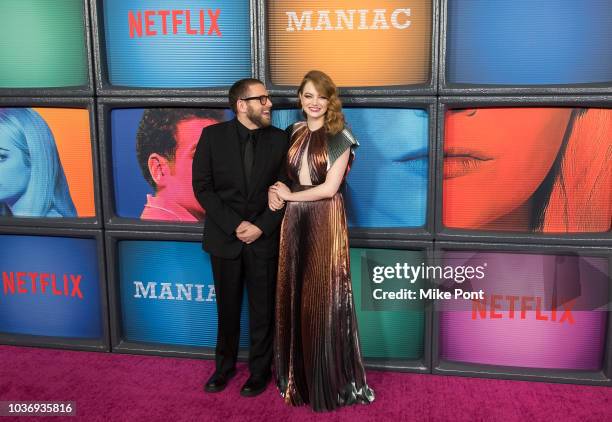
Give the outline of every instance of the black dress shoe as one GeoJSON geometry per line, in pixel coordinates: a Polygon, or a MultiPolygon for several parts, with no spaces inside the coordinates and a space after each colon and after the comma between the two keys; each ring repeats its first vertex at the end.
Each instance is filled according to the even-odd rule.
{"type": "Polygon", "coordinates": [[[245,397],[253,397],[258,395],[262,393],[266,388],[270,378],[269,376],[255,376],[251,375],[240,390],[240,394],[245,397]]]}
{"type": "Polygon", "coordinates": [[[215,372],[209,379],[206,383],[204,388],[206,392],[213,393],[220,392],[224,390],[227,385],[228,381],[235,375],[236,371],[234,369],[227,372],[215,372]]]}

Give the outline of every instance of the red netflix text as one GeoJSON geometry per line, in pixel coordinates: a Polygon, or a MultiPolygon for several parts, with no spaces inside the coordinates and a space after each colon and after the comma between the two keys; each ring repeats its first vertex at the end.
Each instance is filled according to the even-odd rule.
{"type": "Polygon", "coordinates": [[[210,35],[222,36],[219,26],[218,21],[220,14],[220,9],[200,9],[199,11],[183,10],[162,10],[128,11],[128,22],[130,38],[147,36],[153,36],[173,34],[178,34],[180,29],[182,33],[190,35],[210,35]]]}
{"type": "Polygon", "coordinates": [[[82,300],[83,296],[80,286],[83,276],[78,274],[69,274],[57,275],[53,273],[21,272],[2,272],[3,291],[4,295],[15,294],[50,294],[58,296],[63,296],[76,297],[82,300]]]}
{"type": "Polygon", "coordinates": [[[561,305],[563,308],[562,313],[558,311],[557,304],[553,302],[550,310],[543,310],[543,301],[542,297],[527,296],[497,295],[492,295],[488,297],[484,294],[482,300],[472,300],[472,319],[521,319],[533,318],[531,311],[535,311],[535,320],[562,323],[574,324],[575,322],[572,312],[575,300],[570,300],[561,305]]]}

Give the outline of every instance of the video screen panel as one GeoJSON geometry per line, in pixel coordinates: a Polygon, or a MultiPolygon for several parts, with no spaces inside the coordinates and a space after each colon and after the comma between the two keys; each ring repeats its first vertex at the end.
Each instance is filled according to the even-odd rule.
{"type": "MultiPolygon", "coordinates": [[[[209,255],[204,252],[199,242],[120,240],[117,244],[118,274],[118,288],[120,299],[121,330],[124,340],[132,342],[142,342],[189,346],[215,347],[217,332],[217,314],[214,284],[209,255]]],[[[248,348],[248,303],[245,291],[242,308],[240,346],[248,348]]]]}
{"type": "Polygon", "coordinates": [[[458,288],[466,292],[482,292],[482,296],[473,299],[455,298],[438,301],[439,321],[439,357],[444,360],[457,362],[514,367],[596,371],[602,369],[606,340],[610,278],[609,257],[582,255],[566,253],[551,254],[512,252],[469,251],[444,251],[442,257],[444,268],[450,267],[456,271],[470,266],[477,269],[461,283],[453,283],[451,291],[458,288]]]}
{"type": "Polygon", "coordinates": [[[138,88],[199,88],[228,86],[237,80],[251,76],[251,28],[249,0],[211,0],[204,3],[198,0],[104,0],[103,5],[106,62],[109,83],[114,86],[138,88]]]}
{"type": "Polygon", "coordinates": [[[395,267],[397,263],[419,266],[426,260],[425,251],[364,248],[350,248],[350,256],[352,285],[360,338],[362,356],[370,361],[407,360],[415,360],[424,358],[425,322],[424,300],[408,300],[388,299],[383,293],[400,292],[405,289],[417,292],[425,286],[425,282],[421,277],[412,283],[396,279],[383,279],[380,268],[395,267]]]}
{"type": "Polygon", "coordinates": [[[612,212],[612,109],[599,108],[510,107],[448,109],[444,117],[442,204],[442,224],[448,228],[459,229],[537,233],[605,233],[611,230],[612,212]]]}
{"type": "Polygon", "coordinates": [[[2,278],[2,294],[0,294],[0,332],[14,334],[89,339],[100,339],[103,335],[106,322],[102,317],[101,288],[96,240],[80,238],[0,234],[0,271],[2,278]]]}
{"type": "MultiPolygon", "coordinates": [[[[127,341],[191,346],[214,347],[217,333],[217,321],[216,298],[209,255],[202,251],[200,243],[172,241],[118,240],[117,247],[121,325],[122,338],[127,341]]],[[[423,301],[397,301],[375,300],[374,290],[391,291],[400,287],[397,282],[388,281],[383,285],[373,282],[376,266],[393,265],[397,262],[409,262],[418,265],[425,260],[425,251],[394,250],[351,248],[351,271],[355,306],[359,327],[362,353],[365,358],[375,361],[423,359],[425,321],[423,301]]],[[[248,348],[248,302],[245,289],[242,306],[240,346],[248,348]]],[[[424,280],[419,280],[409,288],[418,290],[423,287],[424,280]]]]}
{"type": "Polygon", "coordinates": [[[44,107],[0,107],[0,217],[67,218],[95,217],[94,182],[90,117],[89,109],[44,107]]]}
{"type": "MultiPolygon", "coordinates": [[[[350,108],[342,108],[349,127],[360,144],[356,151],[356,156],[346,180],[343,190],[349,227],[357,228],[420,228],[426,224],[428,195],[429,169],[429,113],[425,109],[380,108],[350,108]]],[[[299,110],[273,110],[273,124],[283,129],[293,123],[304,119],[299,110]]]]}
{"type": "Polygon", "coordinates": [[[446,81],[451,84],[522,86],[612,85],[612,45],[609,41],[612,37],[612,9],[608,0],[559,1],[555,0],[515,0],[510,2],[503,0],[447,0],[446,39],[446,81]]]}
{"type": "Polygon", "coordinates": [[[234,115],[230,110],[217,108],[117,108],[110,111],[110,129],[112,149],[112,165],[116,215],[120,217],[148,220],[180,222],[197,222],[203,220],[204,212],[194,195],[192,186],[191,175],[193,156],[203,128],[212,124],[231,119],[234,115]]]}
{"type": "Polygon", "coordinates": [[[83,0],[61,0],[57,1],[39,0],[2,0],[0,4],[0,14],[2,21],[0,28],[0,67],[0,88],[58,88],[88,86],[89,62],[87,51],[84,4],[83,0]]]}
{"type": "Polygon", "coordinates": [[[288,0],[284,1],[267,2],[267,56],[270,79],[273,85],[297,86],[308,71],[314,69],[322,70],[330,75],[339,87],[384,87],[429,84],[431,78],[432,44],[432,0],[414,0],[406,4],[388,0],[357,0],[349,2],[338,0],[316,0],[307,2],[288,0]]]}

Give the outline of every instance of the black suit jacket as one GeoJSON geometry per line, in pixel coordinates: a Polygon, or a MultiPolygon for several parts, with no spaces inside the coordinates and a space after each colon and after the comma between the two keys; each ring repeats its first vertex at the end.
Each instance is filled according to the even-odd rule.
{"type": "Polygon", "coordinates": [[[248,192],[246,188],[237,127],[237,119],[209,126],[203,129],[194,157],[192,166],[192,179],[195,196],[206,212],[204,226],[203,249],[213,255],[224,258],[237,258],[245,244],[236,237],[235,230],[242,220],[250,221],[262,230],[263,234],[250,246],[259,258],[272,258],[278,254],[278,233],[284,210],[272,211],[268,208],[268,187],[278,180],[287,183],[286,166],[286,159],[288,147],[288,136],[283,130],[270,126],[259,130],[252,172],[248,192]]]}

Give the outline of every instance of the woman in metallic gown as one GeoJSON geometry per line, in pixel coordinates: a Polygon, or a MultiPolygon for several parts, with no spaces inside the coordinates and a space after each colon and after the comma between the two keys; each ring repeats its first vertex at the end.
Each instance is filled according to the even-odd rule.
{"type": "Polygon", "coordinates": [[[279,268],[276,297],[276,319],[274,357],[277,385],[286,403],[293,405],[310,404],[315,411],[324,411],[355,403],[371,403],[374,399],[374,392],[367,384],[361,357],[351,284],[347,225],[343,197],[339,190],[349,170],[358,143],[346,127],[336,86],[324,72],[309,71],[298,88],[299,104],[307,120],[295,123],[287,129],[291,136],[287,170],[292,184],[290,188],[279,182],[270,188],[270,208],[280,208],[279,199],[287,204],[281,230],[279,268]]]}

